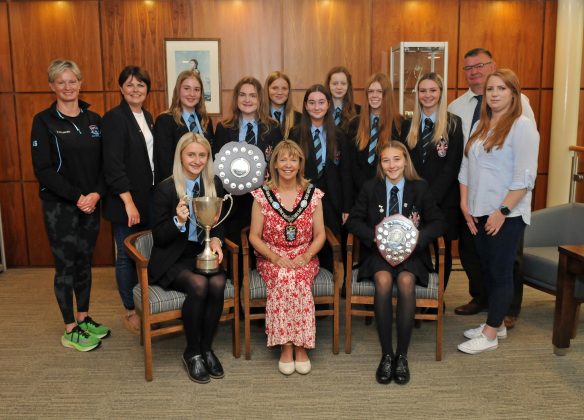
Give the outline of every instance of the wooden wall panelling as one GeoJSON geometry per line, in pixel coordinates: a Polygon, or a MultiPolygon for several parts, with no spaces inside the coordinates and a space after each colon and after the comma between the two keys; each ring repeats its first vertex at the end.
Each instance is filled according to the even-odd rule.
{"type": "MultiPolygon", "coordinates": [[[[501,1],[479,0],[461,0],[460,41],[460,51],[461,55],[472,48],[481,47],[489,49],[499,68],[505,67],[513,69],[517,74],[524,88],[539,88],[542,66],[541,52],[543,44],[545,0],[525,0],[501,1]]],[[[459,65],[458,73],[459,87],[465,86],[464,72],[459,65]]]]}
{"type": "Polygon", "coordinates": [[[430,41],[434,42],[449,41],[448,87],[456,87],[456,69],[458,60],[457,41],[458,33],[459,9],[458,0],[428,0],[420,1],[398,0],[394,1],[380,0],[372,0],[371,63],[372,72],[380,71],[381,67],[381,61],[382,51],[390,52],[390,48],[402,41],[430,41]]]}
{"type": "Polygon", "coordinates": [[[547,191],[548,175],[546,174],[538,174],[536,180],[535,187],[532,196],[532,204],[533,210],[537,210],[542,209],[547,207],[546,204],[547,191]]]}
{"type": "Polygon", "coordinates": [[[549,159],[551,144],[551,125],[552,101],[553,91],[549,90],[542,90],[540,100],[540,108],[538,125],[538,129],[540,136],[540,140],[538,164],[538,173],[548,173],[549,169],[549,159]]]}
{"type": "Polygon", "coordinates": [[[114,265],[115,261],[114,252],[114,242],[112,232],[111,223],[103,218],[102,215],[100,222],[100,230],[95,249],[93,259],[93,265],[114,265]]]}
{"type": "MultiPolygon", "coordinates": [[[[30,146],[30,138],[32,122],[34,115],[50,106],[55,99],[53,94],[16,94],[16,110],[17,120],[18,138],[20,150],[20,161],[23,180],[30,181],[36,181],[32,165],[30,146]]],[[[91,110],[98,113],[102,114],[104,108],[103,95],[100,93],[84,93],[80,97],[92,105],[91,110]]]]}
{"type": "Polygon", "coordinates": [[[53,266],[54,262],[44,223],[44,218],[42,208],[42,203],[39,197],[39,184],[36,182],[23,182],[24,205],[24,209],[26,217],[26,230],[28,241],[28,247],[29,261],[31,266],[53,266]]]}
{"type": "Polygon", "coordinates": [[[545,7],[544,32],[543,47],[542,77],[541,84],[541,88],[553,88],[553,83],[555,59],[556,26],[557,22],[557,0],[546,0],[545,7]]]}
{"type": "Polygon", "coordinates": [[[102,91],[102,72],[98,1],[81,1],[77,2],[67,1],[52,2],[42,1],[33,1],[29,2],[9,2],[10,24],[15,88],[17,92],[48,91],[46,69],[51,60],[60,57],[76,61],[84,75],[84,90],[102,91]]]}
{"type": "Polygon", "coordinates": [[[7,6],[6,2],[0,2],[0,92],[8,92],[13,90],[13,83],[11,61],[9,35],[7,6]]]}
{"type": "Polygon", "coordinates": [[[0,115],[2,119],[0,126],[0,155],[2,159],[0,166],[0,181],[15,181],[20,180],[20,169],[18,143],[16,128],[16,118],[14,106],[14,99],[12,94],[0,94],[0,115]]]}
{"type": "Polygon", "coordinates": [[[0,201],[2,208],[2,219],[4,239],[5,251],[8,267],[28,266],[29,262],[27,244],[27,237],[25,229],[25,213],[23,207],[23,201],[21,185],[19,182],[0,182],[0,201]]]}
{"type": "Polygon", "coordinates": [[[127,65],[137,65],[143,67],[149,72],[151,80],[151,91],[164,91],[166,86],[165,68],[164,38],[187,38],[192,36],[191,19],[191,9],[187,1],[153,1],[149,2],[135,0],[129,1],[103,0],[101,4],[102,39],[103,43],[103,57],[105,65],[105,89],[109,91],[118,91],[118,74],[127,65]]]}
{"type": "Polygon", "coordinates": [[[332,1],[298,0],[293,2],[283,1],[283,58],[284,66],[290,77],[294,89],[305,89],[315,83],[323,83],[327,72],[332,66],[345,65],[352,73],[354,87],[363,87],[364,82],[371,72],[370,59],[371,13],[369,0],[340,0],[332,1]]]}
{"type": "Polygon", "coordinates": [[[530,105],[533,111],[538,128],[540,124],[540,89],[522,89],[522,93],[528,97],[530,105]]]}
{"type": "MultiPolygon", "coordinates": [[[[283,65],[282,54],[282,19],[289,20],[297,15],[287,15],[282,13],[281,3],[297,3],[284,1],[266,0],[242,1],[225,1],[204,0],[196,2],[197,7],[193,9],[191,25],[193,29],[193,36],[203,38],[221,38],[221,60],[222,88],[228,90],[233,88],[239,79],[245,76],[254,76],[263,83],[270,72],[276,70],[283,70],[292,76],[292,69],[283,65]]],[[[292,80],[292,87],[297,89],[296,83],[292,80]]]]}

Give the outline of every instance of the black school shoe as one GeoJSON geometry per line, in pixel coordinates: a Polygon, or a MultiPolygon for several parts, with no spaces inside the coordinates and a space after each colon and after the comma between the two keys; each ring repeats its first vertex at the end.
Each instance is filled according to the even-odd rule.
{"type": "Polygon", "coordinates": [[[220,362],[212,350],[203,353],[203,362],[206,369],[210,377],[216,379],[220,379],[224,377],[224,371],[220,362]]]}
{"type": "Polygon", "coordinates": [[[395,367],[394,374],[393,378],[397,384],[404,385],[408,383],[410,379],[410,373],[408,365],[407,356],[403,355],[398,355],[395,360],[395,367]]]}
{"type": "Polygon", "coordinates": [[[391,354],[386,354],[382,356],[382,357],[379,365],[376,372],[376,379],[378,383],[383,384],[389,384],[391,381],[394,373],[393,370],[393,358],[391,354]]]}
{"type": "Polygon", "coordinates": [[[189,377],[192,381],[203,384],[210,382],[210,378],[209,374],[206,369],[204,364],[202,355],[198,354],[191,357],[187,358],[183,355],[182,359],[186,369],[189,377]]]}

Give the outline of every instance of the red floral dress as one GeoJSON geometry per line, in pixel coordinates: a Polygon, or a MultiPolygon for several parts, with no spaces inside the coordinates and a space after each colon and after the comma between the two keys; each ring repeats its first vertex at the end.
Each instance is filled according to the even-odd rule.
{"type": "MultiPolygon", "coordinates": [[[[297,346],[308,348],[315,348],[315,326],[314,303],[311,287],[314,280],[320,269],[318,259],[315,255],[306,266],[295,269],[286,269],[273,264],[257,253],[257,269],[267,286],[266,321],[267,346],[281,345],[290,342],[297,346]]],[[[273,208],[261,188],[252,192],[253,197],[261,205],[261,209],[264,219],[262,238],[273,253],[292,259],[302,254],[309,248],[313,238],[312,217],[317,205],[318,199],[322,198],[324,193],[316,188],[304,212],[293,222],[289,223],[273,208]],[[296,226],[296,238],[292,241],[286,240],[285,229],[288,225],[296,226]]],[[[294,208],[298,206],[305,192],[299,191],[295,201],[294,208]]],[[[278,201],[282,201],[277,189],[272,189],[278,201]]]]}

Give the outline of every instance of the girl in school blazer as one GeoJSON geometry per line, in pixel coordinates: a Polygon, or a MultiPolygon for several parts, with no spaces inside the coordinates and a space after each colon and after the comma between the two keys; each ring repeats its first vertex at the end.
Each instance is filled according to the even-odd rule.
{"type": "Polygon", "coordinates": [[[337,126],[346,131],[349,123],[356,115],[360,114],[361,106],[354,103],[352,81],[352,77],[348,69],[343,66],[337,66],[330,69],[326,76],[325,85],[330,90],[333,100],[331,112],[333,116],[334,121],[337,126]]]}
{"type": "MultiPolygon", "coordinates": [[[[428,73],[421,76],[417,83],[416,89],[418,98],[417,105],[414,109],[413,119],[405,121],[402,131],[402,141],[406,144],[414,166],[419,175],[428,182],[433,196],[446,218],[447,226],[445,237],[445,288],[447,284],[452,265],[452,241],[458,238],[460,218],[460,211],[459,207],[460,199],[458,176],[463,154],[463,142],[462,123],[459,117],[447,112],[447,100],[442,78],[435,73],[428,73]]],[[[437,241],[434,245],[437,256],[437,241]]]]}
{"type": "Polygon", "coordinates": [[[415,306],[415,283],[427,286],[429,272],[434,270],[428,250],[428,245],[444,232],[445,224],[442,213],[435,203],[426,182],[417,175],[405,146],[396,140],[386,143],[380,150],[377,177],[365,182],[347,222],[347,229],[359,238],[361,245],[361,257],[362,263],[359,269],[358,279],[372,278],[375,284],[374,308],[379,337],[382,349],[382,357],[376,373],[378,383],[387,384],[393,379],[397,384],[406,384],[410,378],[407,353],[414,324],[415,306]],[[374,241],[374,228],[386,215],[400,213],[404,216],[410,218],[419,230],[419,238],[415,249],[409,258],[393,268],[380,254],[374,241]],[[392,286],[397,285],[397,348],[394,354],[392,343],[392,286]],[[391,197],[394,193],[397,199],[394,204],[391,197]]]}
{"type": "Polygon", "coordinates": [[[364,106],[364,110],[349,123],[346,148],[342,171],[343,177],[343,198],[344,202],[343,221],[348,217],[348,213],[365,181],[375,177],[380,147],[384,147],[390,140],[399,139],[399,134],[401,130],[402,118],[394,106],[391,83],[387,75],[379,72],[370,77],[366,83],[367,104],[364,106]]]}
{"type": "MultiPolygon", "coordinates": [[[[217,124],[213,149],[214,156],[226,144],[233,141],[238,142],[245,142],[256,145],[263,152],[266,162],[269,162],[273,150],[277,143],[283,138],[277,123],[267,116],[265,109],[267,105],[262,94],[262,87],[259,81],[252,77],[244,77],[234,87],[231,107],[232,115],[227,119],[217,124]]],[[[239,196],[235,196],[232,211],[225,224],[226,237],[239,245],[241,241],[240,237],[242,229],[250,224],[253,199],[250,193],[239,196]]]]}
{"type": "Polygon", "coordinates": [[[205,105],[205,94],[202,80],[198,72],[190,70],[185,70],[179,74],[173,92],[170,108],[158,116],[154,125],[155,151],[155,183],[157,184],[172,174],[172,169],[175,149],[180,137],[189,132],[194,132],[203,135],[213,145],[214,133],[212,122],[207,113],[205,105]]]}
{"type": "Polygon", "coordinates": [[[264,86],[264,102],[269,105],[268,110],[268,116],[276,121],[279,125],[282,137],[284,139],[288,138],[292,128],[300,122],[301,114],[294,110],[292,96],[290,95],[291,87],[289,76],[279,71],[274,71],[267,76],[264,86]]]}
{"type": "MultiPolygon", "coordinates": [[[[199,383],[206,383],[210,381],[210,377],[218,379],[225,375],[220,362],[212,350],[212,341],[223,309],[224,293],[226,278],[223,271],[208,275],[195,273],[196,256],[203,251],[204,232],[190,221],[195,217],[192,207],[184,197],[195,196],[222,197],[223,191],[220,180],[214,176],[212,166],[211,147],[206,138],[197,133],[186,133],[179,141],[176,148],[173,169],[173,176],[166,179],[157,186],[154,196],[152,224],[153,246],[149,262],[149,282],[165,288],[180,291],[187,295],[182,307],[182,318],[187,344],[182,359],[190,379],[199,383]]],[[[219,256],[219,263],[223,257],[221,246],[223,238],[222,226],[211,230],[211,249],[219,256]]]]}

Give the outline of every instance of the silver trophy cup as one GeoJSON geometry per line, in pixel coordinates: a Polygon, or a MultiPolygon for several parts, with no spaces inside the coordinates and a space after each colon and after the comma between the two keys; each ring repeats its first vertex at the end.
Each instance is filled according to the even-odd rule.
{"type": "Polygon", "coordinates": [[[226,194],[224,198],[216,197],[189,197],[192,201],[192,207],[194,211],[196,219],[189,217],[191,222],[200,226],[205,230],[204,248],[203,252],[196,257],[196,263],[195,270],[202,274],[212,274],[219,271],[219,263],[217,254],[213,253],[210,247],[210,232],[212,228],[221,224],[229,214],[233,205],[233,200],[230,194],[226,194]],[[230,203],[229,209],[223,218],[219,220],[221,214],[223,202],[228,199],[230,203]]]}

